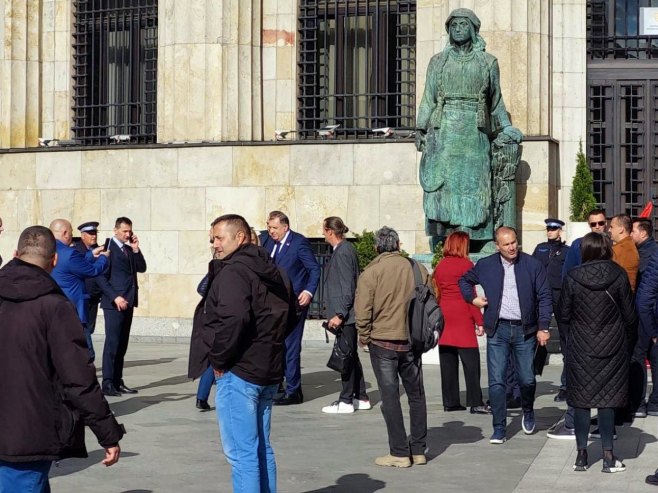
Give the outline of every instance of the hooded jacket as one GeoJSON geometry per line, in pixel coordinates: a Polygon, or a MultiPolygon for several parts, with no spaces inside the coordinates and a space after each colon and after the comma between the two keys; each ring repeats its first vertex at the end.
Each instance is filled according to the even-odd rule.
{"type": "Polygon", "coordinates": [[[39,267],[14,258],[0,272],[0,373],[3,383],[0,405],[0,460],[11,462],[25,462],[87,456],[84,441],[84,424],[89,426],[103,447],[115,446],[125,433],[112,414],[98,383],[94,366],[89,361],[89,354],[82,327],[74,308],[48,273],[39,267]]]}
{"type": "Polygon", "coordinates": [[[570,270],[564,281],[560,303],[562,321],[568,325],[566,362],[568,402],[570,406],[583,408],[624,407],[628,397],[629,364],[630,358],[629,352],[636,328],[637,320],[630,283],[624,269],[614,262],[609,260],[587,262],[570,270]]]}
{"type": "Polygon", "coordinates": [[[289,328],[293,327],[296,319],[295,299],[290,282],[279,268],[271,262],[267,251],[252,244],[246,244],[224,259],[211,261],[209,267],[209,287],[195,313],[189,372],[189,377],[198,377],[207,366],[208,360],[215,370],[230,371],[248,382],[262,386],[280,383],[283,375],[283,343],[289,328]]]}

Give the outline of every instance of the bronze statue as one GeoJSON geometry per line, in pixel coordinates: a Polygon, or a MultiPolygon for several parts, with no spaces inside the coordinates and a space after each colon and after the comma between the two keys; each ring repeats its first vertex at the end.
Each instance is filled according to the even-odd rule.
{"type": "Polygon", "coordinates": [[[432,246],[452,231],[460,230],[468,232],[473,240],[480,240],[480,248],[492,240],[495,227],[502,225],[515,226],[515,190],[514,179],[520,156],[519,144],[523,137],[520,131],[512,126],[501,95],[499,67],[496,57],[485,52],[486,43],[479,34],[480,21],[472,10],[460,8],[452,11],[445,24],[449,35],[449,43],[443,51],[433,56],[428,66],[426,85],[419,109],[417,121],[416,148],[423,153],[420,165],[420,182],[424,192],[423,202],[426,219],[426,233],[431,236],[432,246]]]}

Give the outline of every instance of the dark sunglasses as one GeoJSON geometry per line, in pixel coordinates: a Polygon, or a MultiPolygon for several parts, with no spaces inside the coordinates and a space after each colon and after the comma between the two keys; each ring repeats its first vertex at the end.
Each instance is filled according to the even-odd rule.
{"type": "Polygon", "coordinates": [[[556,226],[547,226],[546,229],[548,231],[555,231],[561,229],[560,227],[556,226]]]}
{"type": "Polygon", "coordinates": [[[589,225],[590,227],[603,226],[606,224],[606,221],[599,221],[597,222],[590,222],[589,225]]]}

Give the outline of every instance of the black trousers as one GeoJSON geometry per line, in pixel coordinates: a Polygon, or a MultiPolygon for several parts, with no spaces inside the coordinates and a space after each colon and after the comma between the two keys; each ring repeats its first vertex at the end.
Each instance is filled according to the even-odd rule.
{"type": "Polygon", "coordinates": [[[103,352],[102,374],[103,380],[103,385],[113,384],[117,388],[121,385],[123,376],[124,359],[127,350],[134,309],[131,307],[122,311],[111,309],[104,309],[105,330],[106,336],[103,352]]]}
{"type": "MultiPolygon", "coordinates": [[[[629,403],[631,411],[635,411],[641,405],[645,402],[647,390],[647,372],[645,361],[648,357],[651,366],[652,382],[658,382],[658,345],[653,342],[650,337],[640,334],[631,359],[630,372],[629,403]]],[[[648,399],[647,406],[650,411],[658,411],[658,384],[654,383],[652,392],[648,399]]]]}
{"type": "Polygon", "coordinates": [[[341,336],[353,355],[353,357],[349,367],[349,371],[341,374],[342,388],[339,399],[342,402],[352,404],[354,399],[367,400],[368,397],[365,391],[365,384],[362,366],[359,357],[357,345],[357,332],[354,324],[348,324],[341,328],[342,334],[341,336]]]}
{"type": "Polygon", "coordinates": [[[93,334],[95,330],[98,311],[99,305],[99,299],[95,298],[90,298],[87,302],[88,313],[87,322],[87,327],[90,334],[93,334]]]}
{"type": "Polygon", "coordinates": [[[415,357],[412,352],[397,352],[369,344],[371,362],[381,394],[382,404],[381,408],[387,429],[389,442],[390,454],[397,457],[407,457],[411,454],[418,455],[425,453],[427,436],[427,421],[426,400],[423,382],[422,365],[420,357],[415,357]],[[399,388],[400,378],[406,392],[409,406],[411,436],[407,438],[401,406],[399,388]]]}
{"type": "Polygon", "coordinates": [[[452,346],[445,346],[441,345],[439,348],[439,354],[441,375],[442,397],[444,407],[452,407],[460,405],[459,370],[459,360],[461,358],[466,386],[466,405],[469,407],[474,407],[482,405],[482,394],[480,384],[481,371],[480,366],[480,356],[478,348],[460,348],[452,346]]]}

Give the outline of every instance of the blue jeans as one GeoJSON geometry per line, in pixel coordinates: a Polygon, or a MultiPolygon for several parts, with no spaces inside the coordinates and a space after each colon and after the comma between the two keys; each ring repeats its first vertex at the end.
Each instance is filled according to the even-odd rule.
{"type": "Polygon", "coordinates": [[[520,387],[523,411],[533,411],[536,383],[533,367],[533,361],[536,344],[536,337],[534,333],[526,336],[523,331],[523,326],[500,321],[493,336],[487,337],[487,359],[490,403],[492,410],[494,430],[505,430],[507,409],[506,396],[506,375],[510,353],[515,361],[516,377],[520,387]]]}
{"type": "Polygon", "coordinates": [[[0,461],[0,492],[5,493],[50,493],[50,488],[48,479],[48,475],[52,462],[50,461],[40,461],[16,463],[0,461]]]}
{"type": "Polygon", "coordinates": [[[215,380],[213,369],[210,364],[207,369],[204,371],[199,380],[197,394],[197,399],[207,401],[209,397],[212,386],[215,380]]]}
{"type": "Polygon", "coordinates": [[[278,385],[259,386],[248,382],[230,372],[216,379],[216,409],[224,454],[232,469],[233,493],[276,493],[276,465],[274,453],[269,440],[270,436],[272,402],[278,385]]]}

